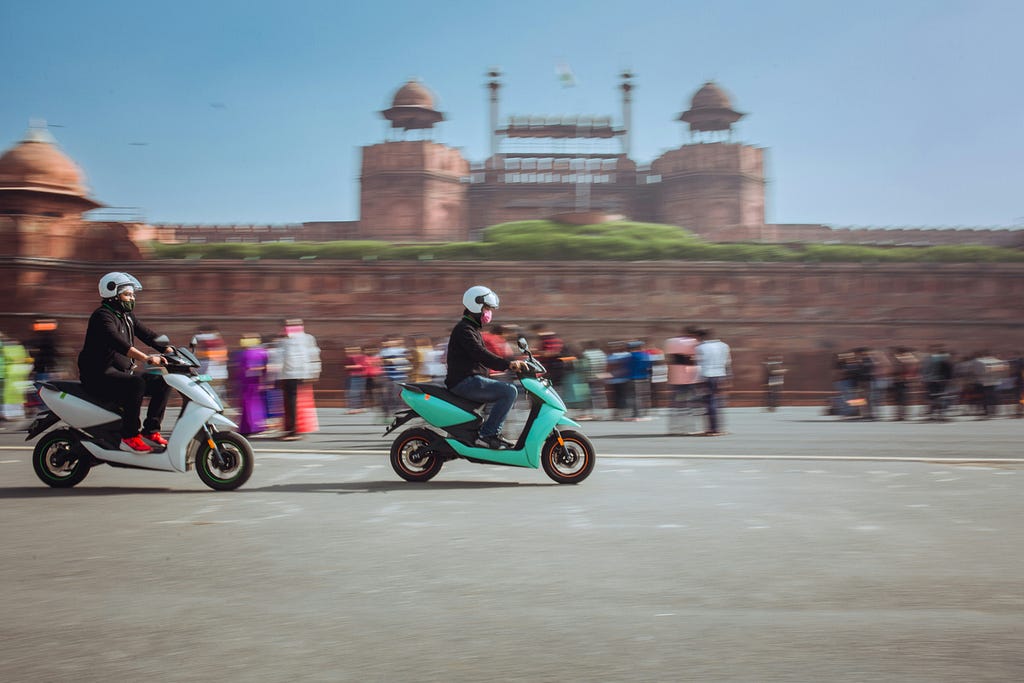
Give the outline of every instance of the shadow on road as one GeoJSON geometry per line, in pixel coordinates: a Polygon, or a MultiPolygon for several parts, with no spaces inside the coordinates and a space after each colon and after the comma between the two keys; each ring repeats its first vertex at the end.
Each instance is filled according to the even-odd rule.
{"type": "Polygon", "coordinates": [[[501,488],[545,487],[560,486],[556,482],[528,483],[493,481],[435,481],[419,483],[399,481],[360,481],[358,482],[324,483],[311,482],[283,484],[257,488],[243,489],[239,492],[294,492],[327,493],[331,492],[344,493],[385,493],[398,490],[409,491],[460,490],[471,490],[501,488]]]}
{"type": "Polygon", "coordinates": [[[209,492],[216,493],[210,489],[187,490],[150,487],[90,487],[86,485],[73,488],[51,488],[47,486],[41,485],[37,487],[22,487],[0,488],[0,499],[19,499],[87,496],[137,495],[142,494],[193,494],[209,492]]]}
{"type": "MultiPolygon", "coordinates": [[[[556,482],[534,483],[470,481],[438,481],[426,483],[418,483],[399,481],[322,483],[312,482],[274,485],[261,487],[243,487],[227,494],[232,495],[241,495],[249,493],[285,493],[289,492],[308,493],[386,493],[398,490],[424,491],[439,490],[472,490],[485,489],[559,486],[556,482]]],[[[37,498],[114,496],[148,494],[214,494],[221,493],[208,488],[186,489],[175,489],[151,487],[92,487],[81,485],[77,487],[62,489],[43,486],[35,487],[18,487],[0,488],[0,499],[30,499],[37,498]]]]}

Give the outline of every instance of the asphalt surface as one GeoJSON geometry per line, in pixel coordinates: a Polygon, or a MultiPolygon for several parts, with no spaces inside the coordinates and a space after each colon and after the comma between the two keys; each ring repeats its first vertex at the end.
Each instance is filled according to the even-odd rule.
{"type": "Polygon", "coordinates": [[[322,409],[320,432],[296,443],[255,437],[257,469],[246,487],[226,494],[206,489],[195,475],[97,468],[75,490],[51,490],[34,477],[23,435],[11,425],[0,431],[0,536],[5,552],[0,569],[0,681],[164,681],[1018,681],[1024,678],[1024,534],[1020,529],[1023,419],[957,419],[949,423],[838,421],[812,409],[787,408],[773,414],[753,409],[728,410],[724,437],[669,436],[664,414],[643,422],[586,422],[600,460],[591,478],[577,486],[558,486],[539,471],[450,462],[427,484],[408,484],[393,474],[378,418],[322,409]]]}

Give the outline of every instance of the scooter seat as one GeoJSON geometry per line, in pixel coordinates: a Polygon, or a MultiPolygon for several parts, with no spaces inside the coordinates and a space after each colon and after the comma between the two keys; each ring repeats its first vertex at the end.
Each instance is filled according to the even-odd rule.
{"type": "Polygon", "coordinates": [[[476,412],[484,403],[475,401],[457,395],[453,393],[443,385],[428,383],[403,383],[402,386],[409,387],[414,389],[422,393],[431,395],[454,405],[468,412],[476,412]]]}
{"type": "Polygon", "coordinates": [[[108,400],[102,399],[89,392],[80,381],[70,380],[50,380],[43,383],[43,385],[82,399],[109,411],[120,414],[121,412],[121,407],[115,403],[108,400]]]}

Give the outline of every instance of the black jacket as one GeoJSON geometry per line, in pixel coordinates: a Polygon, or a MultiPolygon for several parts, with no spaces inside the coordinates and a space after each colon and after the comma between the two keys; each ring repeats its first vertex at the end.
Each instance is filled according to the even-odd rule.
{"type": "Polygon", "coordinates": [[[135,319],[134,313],[126,313],[117,309],[117,305],[104,302],[90,317],[83,347],[78,357],[79,374],[83,381],[100,376],[110,367],[127,372],[131,370],[133,362],[127,355],[136,337],[155,349],[155,338],[159,335],[135,319]]]}
{"type": "Polygon", "coordinates": [[[465,378],[475,375],[487,376],[488,368],[500,371],[509,369],[510,364],[508,360],[492,353],[484,345],[481,332],[482,325],[467,312],[452,330],[447,351],[447,373],[445,384],[450,390],[465,378]]]}

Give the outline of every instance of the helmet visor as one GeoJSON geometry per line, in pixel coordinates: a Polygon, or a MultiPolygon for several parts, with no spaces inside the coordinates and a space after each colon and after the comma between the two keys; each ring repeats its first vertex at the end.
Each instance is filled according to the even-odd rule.
{"type": "Polygon", "coordinates": [[[499,297],[492,291],[484,295],[480,295],[475,298],[475,301],[479,304],[495,309],[499,308],[499,297]]]}

